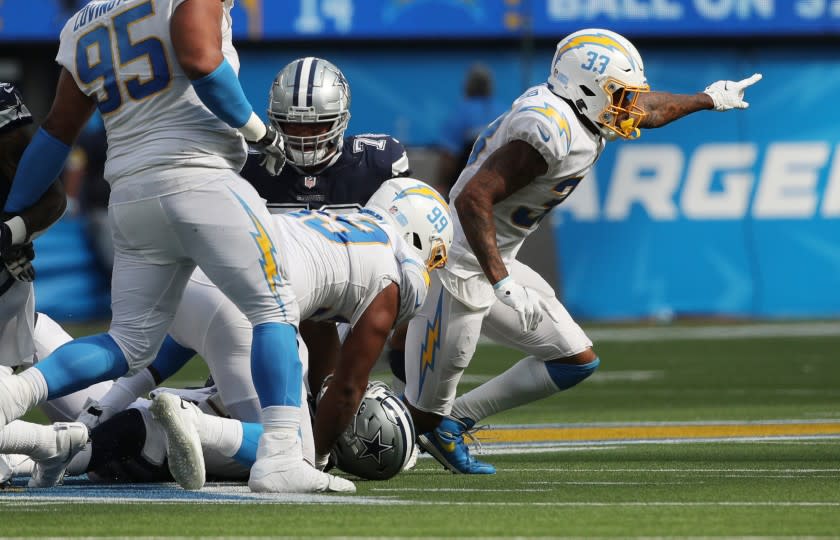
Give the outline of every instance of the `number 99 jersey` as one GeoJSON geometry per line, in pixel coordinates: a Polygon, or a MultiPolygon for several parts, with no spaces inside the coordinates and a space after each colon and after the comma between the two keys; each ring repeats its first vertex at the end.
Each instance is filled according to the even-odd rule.
{"type": "Polygon", "coordinates": [[[293,213],[273,215],[279,243],[278,257],[292,286],[299,305],[302,319],[322,320],[355,324],[376,296],[393,281],[400,288],[400,306],[396,323],[411,317],[425,299],[429,278],[424,265],[393,229],[371,215],[358,213],[341,215],[307,210],[293,213]]]}
{"type": "MultiPolygon", "coordinates": [[[[539,152],[548,165],[547,172],[502,201],[495,204],[493,208],[497,242],[503,260],[509,268],[524,241],[551,209],[567,198],[596,161],[604,147],[604,139],[583,125],[569,105],[542,84],[529,89],[513,102],[511,108],[487,127],[476,140],[466,166],[450,193],[452,206],[465,185],[494,151],[515,139],[525,141],[539,152]]],[[[456,212],[452,214],[455,224],[453,243],[445,271],[461,278],[469,278],[483,273],[465,237],[456,212]]]]}
{"type": "MultiPolygon", "coordinates": [[[[88,3],[68,20],[61,33],[57,62],[69,72],[82,92],[95,98],[106,128],[108,145],[105,179],[112,185],[124,178],[144,170],[159,168],[176,171],[181,166],[240,170],[246,159],[246,147],[242,136],[204,106],[177,61],[169,32],[171,16],[184,0],[95,0],[88,3]]],[[[232,21],[230,15],[233,0],[225,0],[223,4],[222,37],[222,53],[236,71],[239,67],[238,56],[232,44],[232,21]]]]}

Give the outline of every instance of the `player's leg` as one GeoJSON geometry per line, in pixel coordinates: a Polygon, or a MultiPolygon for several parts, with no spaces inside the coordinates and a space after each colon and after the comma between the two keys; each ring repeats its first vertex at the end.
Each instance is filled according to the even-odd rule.
{"type": "Polygon", "coordinates": [[[406,383],[405,399],[408,403],[417,428],[419,445],[449,470],[456,473],[479,474],[494,473],[495,469],[471,457],[463,437],[471,426],[449,416],[455,397],[459,380],[474,354],[486,310],[476,310],[465,305],[443,287],[438,277],[434,272],[425,304],[409,324],[406,342],[406,383]]]}
{"type": "MultiPolygon", "coordinates": [[[[41,404],[41,410],[47,415],[51,422],[64,422],[76,420],[82,414],[90,400],[97,400],[106,394],[113,384],[110,380],[97,383],[90,387],[41,404]]],[[[61,326],[47,315],[39,312],[35,316],[34,339],[36,361],[40,358],[45,358],[61,346],[69,342],[73,339],[61,326]]]]}
{"type": "Polygon", "coordinates": [[[303,462],[299,438],[302,370],[297,348],[298,309],[290,285],[282,274],[282,264],[291,264],[280,259],[279,246],[270,216],[262,200],[250,184],[231,173],[190,192],[189,197],[170,195],[166,206],[179,216],[176,232],[190,256],[227,297],[244,313],[252,325],[251,372],[262,409],[262,420],[265,430],[261,441],[258,461],[252,469],[250,486],[255,490],[293,492],[330,491],[350,491],[355,489],[350,482],[321,473],[303,462]]]}
{"type": "Polygon", "coordinates": [[[86,388],[95,383],[138,371],[151,362],[165,336],[193,265],[191,261],[179,258],[180,242],[171,235],[172,222],[157,198],[112,205],[110,209],[116,250],[112,292],[112,322],[108,333],[76,339],[60,347],[36,366],[19,375],[0,380],[0,427],[38,404],[86,388]]]}
{"type": "Polygon", "coordinates": [[[453,415],[475,423],[488,416],[517,406],[544,398],[577,385],[593,373],[600,363],[592,348],[592,343],[555,296],[553,290],[536,272],[518,262],[512,266],[513,274],[518,283],[536,290],[552,307],[552,317],[545,316],[536,331],[523,333],[519,330],[517,316],[511,308],[498,302],[492,307],[483,327],[484,335],[498,343],[531,354],[501,374],[458,398],[453,407],[453,415]]]}
{"type": "Polygon", "coordinates": [[[252,326],[241,311],[215,287],[204,287],[203,294],[213,294],[218,300],[216,312],[209,324],[202,350],[204,359],[208,366],[222,402],[229,415],[242,421],[261,422],[261,407],[251,374],[251,354],[252,326]]]}
{"type": "Polygon", "coordinates": [[[29,456],[35,464],[29,484],[30,487],[52,487],[59,483],[70,460],[83,449],[88,440],[88,432],[86,427],[79,423],[60,423],[49,425],[42,425],[16,420],[5,426],[0,432],[0,454],[21,454],[29,456]]]}
{"type": "MultiPolygon", "coordinates": [[[[152,363],[133,375],[121,377],[109,385],[106,393],[91,395],[84,405],[84,411],[79,415],[78,420],[86,424],[91,429],[110,418],[115,414],[123,410],[139,398],[145,398],[153,390],[174,374],[181,368],[195,355],[195,351],[178,343],[171,335],[166,335],[152,363]]],[[[83,391],[76,394],[83,394],[88,391],[83,391]]]]}

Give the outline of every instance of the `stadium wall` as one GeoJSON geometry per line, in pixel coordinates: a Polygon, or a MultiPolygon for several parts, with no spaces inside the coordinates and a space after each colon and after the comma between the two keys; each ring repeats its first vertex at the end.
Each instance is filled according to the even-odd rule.
{"type": "MultiPolygon", "coordinates": [[[[752,107],[746,111],[698,114],[660,130],[647,131],[639,141],[611,143],[591,177],[548,219],[543,228],[552,231],[557,274],[545,276],[557,285],[570,312],[586,319],[668,318],[688,315],[769,318],[811,318],[840,316],[840,247],[836,233],[840,211],[840,160],[835,159],[838,138],[832,92],[840,80],[840,61],[821,41],[779,40],[768,44],[743,40],[730,47],[709,47],[709,41],[640,41],[651,85],[656,89],[691,93],[718,79],[745,77],[754,72],[764,72],[764,80],[747,93],[752,107]]],[[[354,91],[350,132],[389,132],[410,147],[434,146],[440,126],[458,101],[466,68],[477,60],[488,65],[496,76],[497,96],[509,102],[527,85],[543,81],[553,52],[552,42],[504,42],[401,43],[252,44],[241,47],[242,67],[241,78],[247,94],[260,112],[265,107],[269,84],[279,67],[296,57],[315,54],[329,58],[343,69],[354,91]]],[[[73,310],[57,307],[56,317],[65,318],[73,310]]]]}

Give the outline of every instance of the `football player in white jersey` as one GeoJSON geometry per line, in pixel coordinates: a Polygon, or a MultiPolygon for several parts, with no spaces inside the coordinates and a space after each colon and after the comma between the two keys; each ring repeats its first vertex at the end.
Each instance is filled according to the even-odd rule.
{"type": "Polygon", "coordinates": [[[296,348],[298,313],[296,301],[276,259],[277,243],[267,210],[253,187],[238,175],[246,156],[246,140],[265,154],[264,165],[278,173],[285,159],[279,134],[260,120],[245,97],[237,77],[238,58],[231,40],[231,0],[93,0],[71,17],[62,31],[57,59],[62,68],[52,109],[22,157],[4,210],[12,213],[31,205],[57,177],[72,143],[96,107],[102,113],[109,145],[105,176],[111,186],[109,216],[116,251],[112,287],[112,322],[108,333],[72,341],[24,373],[0,380],[0,428],[40,403],[101,381],[137,371],[150,364],[164,339],[190,275],[197,266],[239,307],[253,325],[252,370],[266,428],[260,443],[260,471],[272,470],[272,479],[255,482],[252,487],[286,492],[355,491],[351,482],[322,473],[303,460],[298,435],[302,367],[296,348]]]}
{"type": "MultiPolygon", "coordinates": [[[[386,180],[361,213],[338,215],[309,211],[273,216],[280,240],[278,258],[282,261],[295,261],[288,271],[304,319],[348,322],[352,329],[342,346],[332,381],[319,403],[313,443],[308,406],[301,407],[303,437],[306,457],[322,467],[340,434],[347,428],[367,387],[368,375],[392,328],[409,320],[424,301],[429,279],[428,272],[443,265],[453,235],[448,206],[439,194],[423,182],[408,178],[386,180]]],[[[207,361],[222,399],[209,400],[204,410],[225,411],[246,422],[258,422],[259,407],[249,372],[248,351],[252,343],[248,319],[198,269],[188,284],[170,332],[178,344],[200,354],[207,361]]],[[[184,486],[195,490],[203,484],[205,468],[199,442],[249,467],[253,464],[257,452],[254,444],[262,431],[259,424],[223,422],[198,416],[191,406],[172,407],[163,397],[154,412],[170,434],[169,465],[174,477],[184,486]]],[[[147,434],[147,441],[128,441],[128,446],[143,447],[145,454],[163,456],[163,452],[149,449],[162,440],[151,440],[156,431],[139,405],[140,414],[120,415],[91,431],[100,448],[115,446],[102,441],[115,434],[126,435],[123,426],[115,428],[113,423],[143,422],[132,431],[147,434]]],[[[243,470],[215,457],[211,473],[226,469],[243,470]]],[[[82,464],[97,470],[107,465],[94,449],[93,464],[82,464]]],[[[29,426],[34,438],[48,432],[42,426],[29,426]]],[[[0,453],[26,450],[0,444],[0,453]]],[[[145,463],[134,470],[147,470],[145,463]]],[[[251,472],[252,481],[260,472],[251,472]]],[[[35,483],[39,488],[52,484],[35,483]]]]}
{"type": "Polygon", "coordinates": [[[638,138],[640,128],[656,128],[698,110],[713,109],[720,111],[748,107],[743,100],[744,89],[760,79],[758,74],[739,82],[718,81],[696,95],[677,95],[649,91],[641,56],[629,41],[612,31],[586,28],[559,41],[547,82],[528,89],[477,138],[467,165],[450,193],[454,205],[455,235],[447,266],[434,274],[425,305],[410,323],[406,351],[407,398],[418,430],[420,445],[454,473],[493,474],[496,468],[471,457],[462,436],[480,420],[493,414],[552,395],[580,383],[598,367],[599,360],[588,337],[559,302],[551,286],[535,272],[515,259],[522,243],[554,206],[566,199],[597,160],[607,140],[638,138]],[[455,400],[457,383],[472,358],[480,334],[529,355],[500,375],[455,400]]]}

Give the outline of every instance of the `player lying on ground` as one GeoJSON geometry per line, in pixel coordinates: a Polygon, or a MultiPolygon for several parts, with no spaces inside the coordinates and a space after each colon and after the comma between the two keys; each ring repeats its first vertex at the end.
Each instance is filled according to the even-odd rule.
{"type": "Polygon", "coordinates": [[[558,43],[547,82],[528,89],[478,137],[467,165],[449,195],[454,205],[455,235],[447,267],[434,275],[426,302],[409,326],[406,351],[407,381],[405,397],[413,414],[421,446],[453,473],[490,474],[496,469],[471,457],[463,439],[465,433],[483,418],[575,387],[595,371],[600,363],[589,338],[557,299],[553,288],[535,272],[515,259],[519,249],[552,208],[564,201],[593,167],[608,140],[638,138],[641,128],[655,128],[700,110],[746,108],[743,91],[762,77],[757,74],[740,82],[718,81],[697,94],[683,95],[649,91],[641,55],[626,38],[605,29],[585,29],[569,35],[558,43]],[[500,344],[524,352],[527,356],[499,375],[455,400],[457,383],[472,358],[481,333],[500,344]]]}

